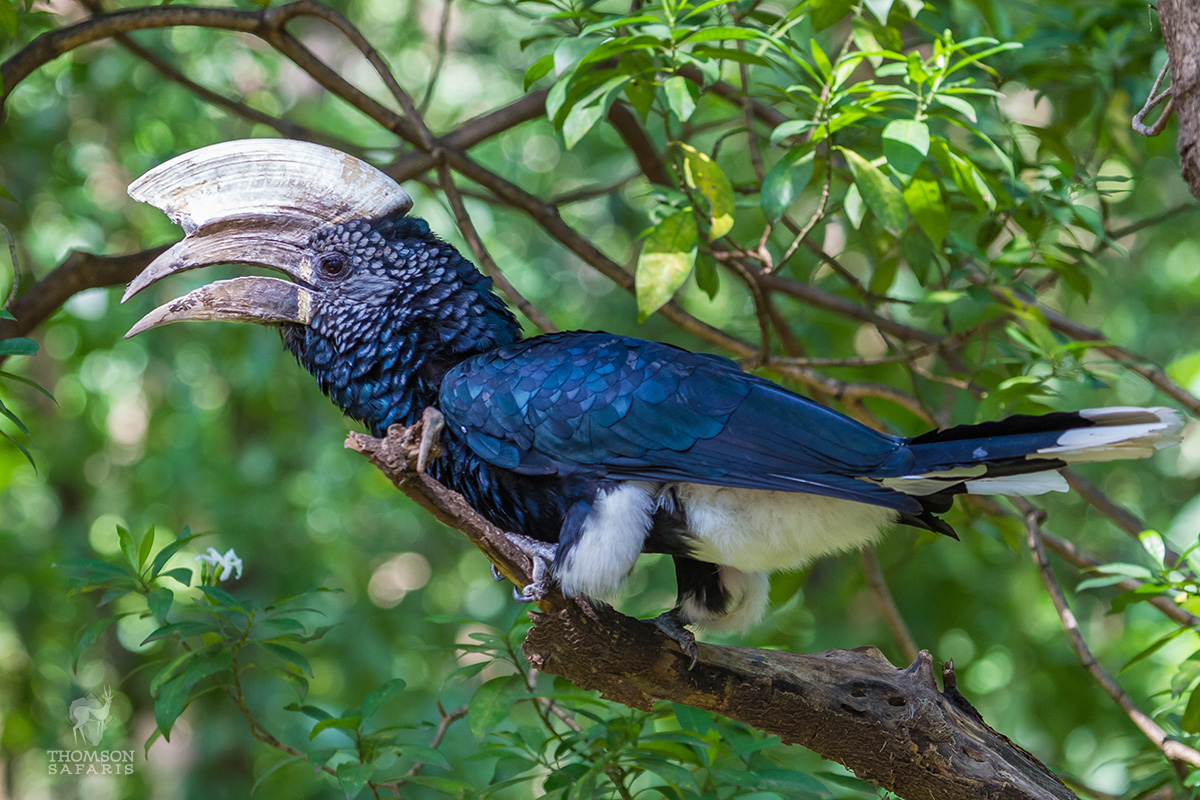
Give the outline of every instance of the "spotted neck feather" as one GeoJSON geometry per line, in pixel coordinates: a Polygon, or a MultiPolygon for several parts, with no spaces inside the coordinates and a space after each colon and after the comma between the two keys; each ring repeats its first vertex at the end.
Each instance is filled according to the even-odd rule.
{"type": "Polygon", "coordinates": [[[431,233],[426,222],[417,217],[396,216],[346,223],[318,234],[311,246],[315,252],[335,250],[351,257],[356,272],[315,304],[309,326],[286,328],[283,340],[304,368],[315,376],[321,389],[349,416],[365,423],[378,437],[392,424],[413,425],[427,406],[436,404],[442,375],[462,360],[518,340],[522,336],[516,319],[492,289],[492,281],[478,272],[457,250],[431,233]]]}

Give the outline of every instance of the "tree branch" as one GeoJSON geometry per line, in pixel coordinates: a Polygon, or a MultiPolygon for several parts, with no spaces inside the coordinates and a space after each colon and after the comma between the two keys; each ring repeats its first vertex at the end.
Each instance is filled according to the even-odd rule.
{"type": "MultiPolygon", "coordinates": [[[[609,699],[644,710],[663,698],[720,713],[809,748],[852,769],[860,777],[908,798],[1045,800],[1075,797],[1058,779],[1028,753],[990,728],[956,689],[952,669],[943,671],[945,690],[937,690],[931,656],[924,650],[909,668],[897,671],[876,649],[837,650],[811,655],[699,644],[700,661],[689,671],[687,657],[657,627],[622,615],[610,607],[577,601],[553,591],[540,605],[523,651],[536,669],[565,677],[579,687],[599,691],[609,699]]],[[[420,439],[420,429],[393,426],[383,440],[351,432],[345,446],[364,455],[402,491],[442,522],[461,531],[493,561],[504,576],[521,587],[530,581],[531,563],[508,539],[456,494],[413,468],[420,439]]]]}

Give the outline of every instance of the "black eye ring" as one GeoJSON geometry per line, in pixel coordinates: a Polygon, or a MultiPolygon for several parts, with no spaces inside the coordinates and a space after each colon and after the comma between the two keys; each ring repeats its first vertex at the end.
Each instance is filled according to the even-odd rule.
{"type": "Polygon", "coordinates": [[[323,276],[331,278],[341,277],[348,271],[349,265],[349,260],[345,255],[334,252],[324,254],[319,257],[317,263],[318,269],[323,276]]]}

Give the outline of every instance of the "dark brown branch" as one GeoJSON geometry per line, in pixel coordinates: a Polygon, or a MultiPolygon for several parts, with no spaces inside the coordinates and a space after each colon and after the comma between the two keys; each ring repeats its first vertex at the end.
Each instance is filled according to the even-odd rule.
{"type": "Polygon", "coordinates": [[[8,310],[16,317],[15,321],[0,320],[0,339],[25,335],[55,312],[72,296],[87,289],[126,284],[167,248],[158,247],[139,252],[113,256],[100,256],[77,251],[72,252],[62,263],[45,277],[22,293],[13,303],[8,310]]]}
{"type": "Polygon", "coordinates": [[[1187,0],[1161,0],[1158,4],[1158,14],[1170,66],[1171,82],[1171,106],[1178,120],[1177,147],[1180,157],[1183,177],[1194,196],[1200,198],[1200,59],[1198,51],[1200,40],[1200,7],[1187,0]]]}
{"type": "Polygon", "coordinates": [[[0,65],[0,106],[15,87],[35,70],[64,54],[81,46],[131,31],[182,26],[200,26],[255,34],[264,19],[265,13],[183,6],[158,6],[120,10],[97,16],[79,23],[42,34],[0,65]]]}
{"type": "Polygon", "coordinates": [[[608,120],[613,126],[635,158],[642,173],[654,184],[665,186],[671,185],[671,179],[658,152],[633,113],[621,103],[613,103],[608,113],[608,120]]]}
{"type": "MultiPolygon", "coordinates": [[[[352,152],[360,152],[356,145],[338,137],[308,128],[286,119],[268,114],[239,101],[227,97],[195,82],[173,66],[123,33],[112,37],[132,54],[143,60],[165,78],[183,87],[204,101],[250,122],[265,125],[288,137],[310,141],[352,152]]],[[[100,15],[105,12],[98,0],[78,0],[92,15],[100,15]]]]}
{"type": "MultiPolygon", "coordinates": [[[[809,748],[854,770],[861,777],[906,797],[972,800],[980,798],[1072,798],[1076,797],[1032,756],[988,727],[947,678],[946,692],[937,690],[931,657],[924,651],[908,669],[897,670],[873,647],[808,655],[699,644],[700,660],[690,671],[684,653],[656,627],[625,616],[608,607],[581,603],[552,592],[541,604],[523,650],[533,666],[632,707],[648,709],[656,699],[665,699],[720,713],[809,748]]],[[[352,432],[346,446],[366,456],[402,491],[444,523],[463,532],[518,586],[528,583],[532,565],[505,536],[470,507],[463,498],[411,468],[421,433],[394,426],[383,440],[352,432]]]]}

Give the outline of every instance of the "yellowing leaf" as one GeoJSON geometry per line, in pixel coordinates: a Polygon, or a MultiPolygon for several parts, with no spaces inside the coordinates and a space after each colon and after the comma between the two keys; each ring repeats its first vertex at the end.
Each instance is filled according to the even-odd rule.
{"type": "Polygon", "coordinates": [[[639,257],[635,275],[636,295],[640,320],[644,321],[647,317],[667,302],[679,287],[684,283],[696,260],[698,233],[692,210],[688,208],[674,213],[662,220],[652,231],[646,241],[639,257]]]}
{"type": "Polygon", "coordinates": [[[679,144],[685,154],[685,179],[689,187],[698,190],[708,200],[711,210],[709,240],[714,240],[728,233],[733,225],[733,214],[735,206],[735,196],[730,181],[718,165],[707,155],[686,144],[679,144]]]}

